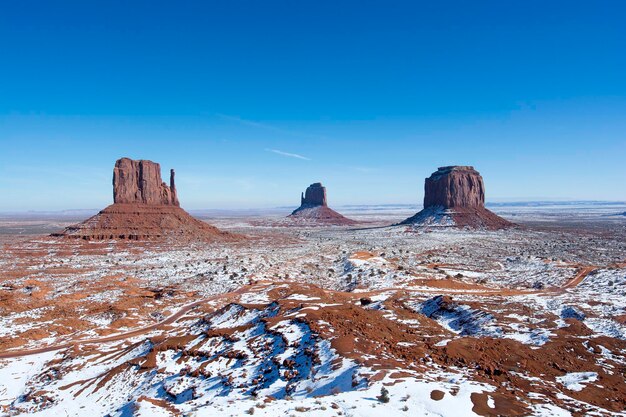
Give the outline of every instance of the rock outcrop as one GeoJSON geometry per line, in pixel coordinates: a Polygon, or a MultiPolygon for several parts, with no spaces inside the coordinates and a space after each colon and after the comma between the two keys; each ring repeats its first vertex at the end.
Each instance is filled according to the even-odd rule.
{"type": "Polygon", "coordinates": [[[170,187],[161,178],[161,170],[159,164],[148,160],[132,160],[128,158],[122,158],[116,161],[113,176],[113,191],[114,203],[125,204],[129,204],[170,205],[179,206],[175,184],[175,174],[173,168],[170,172],[170,187]]]}
{"type": "Polygon", "coordinates": [[[320,182],[311,184],[301,196],[301,203],[300,207],[292,212],[288,218],[299,221],[303,221],[310,224],[341,225],[352,225],[357,223],[357,222],[342,215],[328,207],[327,202],[326,188],[320,182]]]}
{"type": "Polygon", "coordinates": [[[307,206],[311,207],[318,206],[327,206],[326,188],[322,186],[322,184],[318,182],[318,183],[311,184],[301,196],[301,207],[307,206]]]}
{"type": "Polygon", "coordinates": [[[101,211],[96,215],[79,224],[68,227],[60,233],[52,234],[55,236],[88,240],[150,240],[172,238],[185,241],[194,240],[206,241],[227,240],[234,240],[238,237],[220,230],[191,216],[180,207],[175,184],[175,174],[173,168],[170,172],[170,186],[162,182],[159,164],[151,161],[122,158],[116,162],[113,174],[113,191],[114,203],[101,211]]]}
{"type": "Polygon", "coordinates": [[[463,207],[467,208],[472,207],[484,207],[485,195],[483,180],[480,174],[472,166],[448,166],[446,167],[441,167],[428,178],[425,181],[425,187],[424,208],[435,206],[440,206],[446,208],[463,207]]]}
{"type": "Polygon", "coordinates": [[[482,177],[472,166],[448,166],[440,168],[425,180],[424,209],[401,223],[422,226],[444,226],[478,228],[497,229],[509,227],[513,224],[485,208],[484,204],[485,198],[485,189],[482,177]]]}

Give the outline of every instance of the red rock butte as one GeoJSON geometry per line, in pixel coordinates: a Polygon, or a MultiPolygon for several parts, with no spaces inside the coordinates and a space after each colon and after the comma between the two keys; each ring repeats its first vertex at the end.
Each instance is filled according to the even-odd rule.
{"type": "Polygon", "coordinates": [[[401,223],[426,226],[448,226],[493,229],[499,229],[513,226],[513,224],[485,208],[484,204],[485,198],[485,189],[482,177],[472,166],[447,166],[440,168],[425,180],[424,209],[401,223]]]}
{"type": "Polygon", "coordinates": [[[134,161],[128,158],[120,158],[115,165],[113,175],[113,195],[115,204],[132,204],[167,205],[180,206],[177,195],[175,184],[175,174],[174,169],[170,169],[170,183],[169,188],[161,178],[161,169],[159,164],[151,161],[143,160],[134,161]]]}
{"type": "Polygon", "coordinates": [[[326,189],[320,182],[311,184],[301,196],[301,203],[300,207],[292,212],[288,217],[295,220],[303,220],[315,223],[330,225],[352,225],[357,223],[357,222],[342,215],[328,207],[326,189]]]}
{"type": "Polygon", "coordinates": [[[175,174],[173,168],[170,172],[170,186],[163,182],[159,164],[148,160],[132,160],[128,158],[117,159],[113,172],[113,194],[114,204],[107,207],[94,216],[81,223],[68,227],[61,232],[51,235],[69,238],[77,238],[87,240],[150,240],[168,238],[187,240],[213,241],[220,240],[234,240],[235,236],[214,227],[193,217],[180,207],[175,184],[175,174]]]}
{"type": "Polygon", "coordinates": [[[301,206],[327,206],[327,201],[326,188],[320,183],[311,184],[301,196],[301,206]]]}

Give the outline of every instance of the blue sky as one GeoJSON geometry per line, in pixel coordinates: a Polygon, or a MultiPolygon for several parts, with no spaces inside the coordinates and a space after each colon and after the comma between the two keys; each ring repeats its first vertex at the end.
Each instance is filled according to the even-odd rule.
{"type": "Polygon", "coordinates": [[[322,1],[136,2],[4,2],[0,11],[0,211],[99,208],[111,202],[111,175],[114,161],[121,156],[156,160],[166,169],[175,167],[182,204],[189,209],[267,207],[297,204],[300,192],[312,181],[326,183],[331,204],[419,203],[423,196],[423,179],[440,165],[473,164],[484,176],[488,200],[581,199],[626,200],[626,31],[624,2],[497,1],[467,2],[326,2],[322,1]]]}

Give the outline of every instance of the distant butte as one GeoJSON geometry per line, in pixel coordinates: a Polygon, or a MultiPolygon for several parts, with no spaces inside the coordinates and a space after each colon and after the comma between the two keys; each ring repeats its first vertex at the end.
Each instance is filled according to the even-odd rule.
{"type": "Polygon", "coordinates": [[[69,227],[53,236],[91,240],[148,240],[168,238],[208,241],[236,239],[234,235],[224,232],[204,222],[194,218],[180,207],[175,184],[175,174],[173,168],[170,172],[170,182],[169,186],[161,180],[160,164],[151,161],[122,158],[116,161],[113,173],[113,197],[114,203],[83,222],[69,227]]]}
{"type": "Polygon", "coordinates": [[[485,190],[482,176],[472,166],[448,166],[440,168],[425,180],[424,209],[401,223],[420,226],[445,226],[492,229],[500,229],[513,226],[513,224],[485,208],[484,204],[485,198],[485,190]]]}
{"type": "Polygon", "coordinates": [[[300,207],[292,212],[289,218],[296,220],[304,220],[317,223],[331,225],[352,225],[357,223],[357,222],[342,215],[328,207],[326,189],[320,182],[311,184],[301,196],[301,203],[300,207]]]}

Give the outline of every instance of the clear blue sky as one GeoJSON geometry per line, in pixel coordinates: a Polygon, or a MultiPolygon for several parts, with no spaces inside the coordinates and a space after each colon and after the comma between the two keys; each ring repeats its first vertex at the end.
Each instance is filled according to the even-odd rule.
{"type": "Polygon", "coordinates": [[[156,160],[166,169],[176,167],[181,202],[188,209],[297,205],[300,192],[313,181],[327,184],[330,204],[419,203],[423,196],[423,179],[440,165],[473,164],[484,176],[488,200],[578,199],[626,200],[626,3],[622,1],[379,1],[232,1],[123,1],[5,1],[0,9],[0,211],[99,208],[111,202],[111,175],[114,161],[121,156],[156,160]]]}

